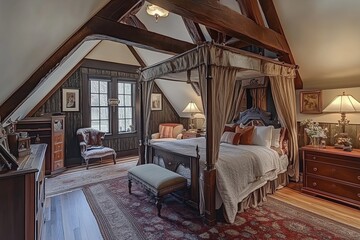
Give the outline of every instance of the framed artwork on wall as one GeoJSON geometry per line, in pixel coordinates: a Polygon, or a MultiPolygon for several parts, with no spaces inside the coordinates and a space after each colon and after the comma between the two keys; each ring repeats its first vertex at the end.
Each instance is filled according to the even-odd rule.
{"type": "Polygon", "coordinates": [[[162,110],[162,94],[160,93],[152,93],[151,96],[151,110],[162,110]]]}
{"type": "Polygon", "coordinates": [[[322,99],[321,90],[314,90],[310,91],[301,91],[300,94],[300,112],[305,114],[314,114],[321,113],[322,111],[322,99]]]}
{"type": "Polygon", "coordinates": [[[62,92],[62,111],[79,111],[79,89],[63,89],[62,92]]]}

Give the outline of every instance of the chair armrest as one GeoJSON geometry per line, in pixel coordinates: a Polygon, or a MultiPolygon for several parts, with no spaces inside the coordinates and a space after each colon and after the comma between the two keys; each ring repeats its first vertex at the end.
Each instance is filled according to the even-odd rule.
{"type": "Polygon", "coordinates": [[[80,149],[81,153],[85,152],[87,149],[87,145],[84,141],[79,143],[80,147],[80,149]]]}
{"type": "Polygon", "coordinates": [[[176,139],[182,139],[183,138],[183,134],[181,133],[177,135],[176,139]]]}
{"type": "Polygon", "coordinates": [[[160,133],[155,133],[151,135],[151,139],[159,139],[160,137],[160,133]]]}

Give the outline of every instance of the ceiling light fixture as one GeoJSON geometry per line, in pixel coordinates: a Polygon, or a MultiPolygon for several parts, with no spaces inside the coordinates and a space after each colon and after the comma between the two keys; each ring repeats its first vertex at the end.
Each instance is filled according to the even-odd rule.
{"type": "Polygon", "coordinates": [[[147,4],[146,11],[150,16],[154,16],[156,20],[157,23],[159,21],[157,20],[161,17],[167,17],[169,13],[170,12],[158,6],[149,4],[148,6],[147,4]]]}

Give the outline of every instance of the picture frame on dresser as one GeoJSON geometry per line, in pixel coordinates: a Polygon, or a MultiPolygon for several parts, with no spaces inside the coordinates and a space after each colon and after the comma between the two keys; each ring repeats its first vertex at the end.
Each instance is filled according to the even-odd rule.
{"type": "Polygon", "coordinates": [[[3,160],[0,160],[6,164],[4,165],[10,169],[8,170],[16,170],[18,167],[19,166],[16,158],[1,144],[0,145],[0,158],[3,160]]]}

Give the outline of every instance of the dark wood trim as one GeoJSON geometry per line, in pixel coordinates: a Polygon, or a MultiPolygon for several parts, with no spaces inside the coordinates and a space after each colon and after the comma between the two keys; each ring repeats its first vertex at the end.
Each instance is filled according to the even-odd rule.
{"type": "MultiPolygon", "coordinates": [[[[273,0],[259,0],[259,2],[269,27],[271,29],[275,31],[284,36],[285,36],[280,20],[276,11],[275,4],[274,6],[273,0]]],[[[279,60],[288,63],[292,64],[296,64],[296,62],[289,47],[289,51],[287,54],[283,54],[279,56],[279,60]]],[[[303,83],[300,75],[298,69],[296,72],[296,76],[294,81],[296,90],[297,89],[302,89],[303,87],[303,83]]],[[[288,44],[285,37],[286,44],[288,45],[288,44]]]]}
{"type": "Polygon", "coordinates": [[[208,1],[176,0],[149,0],[150,3],[155,4],[177,14],[221,32],[244,41],[255,45],[264,47],[275,52],[287,53],[291,52],[284,36],[270,29],[258,25],[254,22],[241,14],[228,8],[217,1],[208,1]]]}
{"type": "Polygon", "coordinates": [[[145,2],[141,0],[129,0],[125,1],[121,0],[114,0],[112,1],[111,1],[96,14],[97,16],[111,20],[116,21],[121,21],[121,19],[125,17],[129,14],[135,9],[137,9],[145,2]]]}
{"type": "Polygon", "coordinates": [[[241,11],[243,15],[249,18],[259,25],[263,27],[265,27],[265,25],[264,20],[261,14],[260,8],[258,2],[259,1],[249,0],[236,0],[238,3],[241,11]]]}
{"type": "Polygon", "coordinates": [[[135,27],[115,22],[102,18],[95,16],[88,22],[94,34],[103,35],[103,37],[97,36],[96,35],[96,39],[103,39],[117,41],[128,45],[169,54],[177,54],[182,53],[195,47],[197,45],[183,41],[148,31],[135,27]],[[109,37],[111,38],[106,38],[105,36],[109,37]]]}
{"type": "Polygon", "coordinates": [[[127,17],[122,21],[120,22],[134,27],[135,27],[145,30],[147,30],[145,25],[134,15],[130,15],[127,17]]]}
{"type": "Polygon", "coordinates": [[[125,150],[116,153],[116,157],[119,158],[127,156],[137,156],[138,154],[138,149],[130,149],[132,150],[127,150],[123,151],[125,150]]]}
{"type": "Polygon", "coordinates": [[[146,64],[134,48],[135,47],[129,46],[128,47],[128,48],[133,55],[136,59],[142,68],[146,67],[146,64]]]}
{"type": "Polygon", "coordinates": [[[205,208],[205,223],[208,225],[212,226],[216,224],[216,220],[215,199],[216,179],[216,169],[212,169],[212,170],[205,169],[204,172],[204,188],[205,208]]]}
{"type": "Polygon", "coordinates": [[[185,26],[186,27],[189,34],[195,44],[199,44],[205,42],[206,40],[204,35],[201,29],[199,24],[194,22],[194,21],[188,19],[183,17],[182,19],[183,19],[185,26]]]}
{"type": "Polygon", "coordinates": [[[24,239],[35,239],[35,224],[36,220],[35,211],[35,173],[31,173],[24,176],[23,175],[25,187],[24,185],[25,197],[25,220],[24,218],[25,224],[25,234],[24,239]],[[35,220],[34,218],[35,215],[35,220]]]}
{"type": "Polygon", "coordinates": [[[132,65],[126,64],[109,62],[105,61],[89,59],[84,59],[82,62],[81,67],[83,67],[95,69],[107,70],[123,72],[130,73],[136,73],[139,68],[139,66],[132,65]]]}

